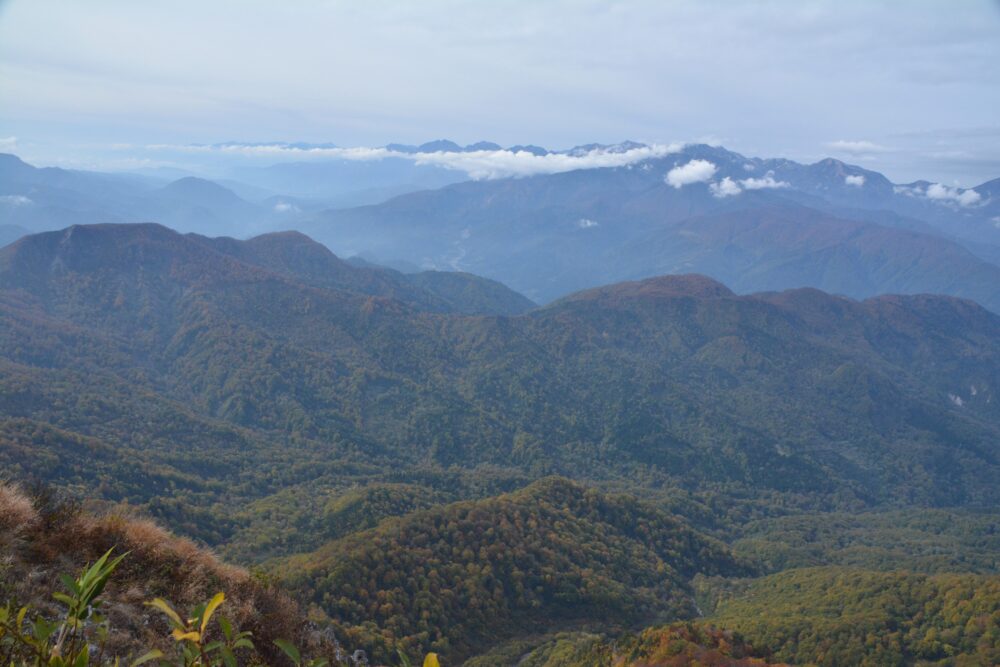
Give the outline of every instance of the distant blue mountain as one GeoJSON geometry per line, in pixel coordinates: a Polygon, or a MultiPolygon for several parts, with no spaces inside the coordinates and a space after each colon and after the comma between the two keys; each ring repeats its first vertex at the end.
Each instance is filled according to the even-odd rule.
{"type": "MultiPolygon", "coordinates": [[[[810,286],[859,298],[886,292],[938,292],[972,299],[1000,311],[1000,178],[966,190],[923,181],[897,185],[878,172],[829,158],[809,165],[785,159],[747,157],[721,147],[701,144],[622,166],[470,182],[462,171],[416,161],[404,155],[370,160],[329,158],[238,169],[226,184],[187,176],[170,182],[144,176],[30,167],[13,155],[0,155],[0,222],[18,234],[87,223],[156,221],[180,230],[245,238],[267,230],[302,229],[343,256],[372,256],[389,265],[464,271],[496,279],[541,302],[596,285],[666,273],[699,271],[744,292],[810,286]]],[[[416,146],[392,146],[397,153],[500,150],[497,144],[481,142],[463,147],[445,139],[416,146]]],[[[584,144],[560,153],[582,157],[597,152],[618,154],[644,146],[628,141],[615,144],[584,144]]],[[[550,155],[543,147],[513,146],[507,150],[550,155]]],[[[321,144],[293,144],[307,149],[321,144]]]]}
{"type": "Polygon", "coordinates": [[[164,184],[161,180],[127,174],[110,174],[54,168],[36,168],[11,155],[0,154],[0,225],[14,226],[32,232],[63,228],[75,224],[138,222],[156,221],[182,231],[198,231],[215,235],[248,236],[268,229],[288,218],[276,211],[247,202],[225,187],[205,179],[186,177],[164,184]]]}
{"type": "MultiPolygon", "coordinates": [[[[701,272],[744,292],[810,286],[859,298],[887,292],[937,292],[975,299],[1000,312],[1000,229],[989,217],[995,184],[984,184],[974,206],[960,203],[964,191],[950,192],[951,199],[929,196],[931,184],[895,185],[879,173],[829,158],[809,165],[783,159],[749,158],[717,146],[691,145],[678,152],[621,167],[581,170],[556,174],[452,184],[441,189],[407,194],[377,205],[325,212],[303,223],[302,230],[347,256],[362,253],[423,266],[467,271],[499,280],[541,303],[586,287],[668,273],[701,272]],[[668,175],[694,163],[710,175],[691,181],[668,183],[668,175]]],[[[615,147],[587,145],[572,149],[580,154],[596,150],[627,150],[640,145],[622,144],[615,147]]]]}

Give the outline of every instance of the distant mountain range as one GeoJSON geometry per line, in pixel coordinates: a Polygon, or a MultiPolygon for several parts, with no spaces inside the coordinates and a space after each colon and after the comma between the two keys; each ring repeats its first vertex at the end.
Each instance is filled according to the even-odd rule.
{"type": "MultiPolygon", "coordinates": [[[[879,173],[830,159],[807,165],[783,159],[748,158],[720,147],[693,145],[615,167],[589,168],[520,177],[469,181],[456,169],[413,159],[418,155],[509,155],[521,150],[539,158],[573,159],[602,154],[634,154],[648,148],[633,142],[582,145],[565,151],[482,142],[465,146],[442,139],[417,146],[389,144],[389,158],[366,160],[332,158],[237,169],[236,179],[216,182],[188,176],[169,182],[144,176],[33,168],[11,155],[0,156],[0,242],[9,242],[21,234],[97,222],[158,222],[179,230],[244,238],[272,230],[299,229],[343,256],[361,255],[372,262],[416,270],[460,271],[496,279],[541,304],[594,285],[671,273],[698,272],[722,281],[740,293],[810,286],[859,299],[883,293],[938,293],[970,298],[1000,313],[1000,207],[1000,178],[968,190],[924,181],[896,185],[879,173]]],[[[331,150],[325,144],[281,144],[286,150],[331,150]]]]}
{"type": "Polygon", "coordinates": [[[995,219],[999,205],[993,181],[975,189],[945,191],[930,184],[894,185],[879,174],[830,159],[806,166],[786,160],[749,159],[721,148],[693,145],[675,154],[622,167],[455,184],[437,190],[407,194],[378,205],[322,213],[302,225],[301,229],[341,253],[369,252],[380,258],[402,259],[425,267],[458,268],[495,278],[541,302],[593,285],[660,274],[695,271],[720,279],[740,292],[810,286],[859,298],[887,292],[934,292],[970,297],[1000,312],[999,284],[1000,230],[995,219]]]}
{"type": "Polygon", "coordinates": [[[0,225],[12,225],[33,232],[59,228],[72,224],[157,222],[182,231],[203,231],[217,235],[245,236],[255,231],[259,233],[280,225],[283,215],[297,210],[291,204],[286,211],[275,204],[269,207],[244,200],[229,189],[211,181],[190,176],[167,182],[145,176],[126,174],[112,174],[55,168],[36,168],[9,154],[0,154],[0,225]]]}

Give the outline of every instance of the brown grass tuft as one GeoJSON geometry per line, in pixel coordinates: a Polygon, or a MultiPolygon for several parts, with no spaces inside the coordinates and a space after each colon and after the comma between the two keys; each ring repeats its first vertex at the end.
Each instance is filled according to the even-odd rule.
{"type": "Polygon", "coordinates": [[[39,517],[29,498],[17,487],[8,483],[0,482],[0,530],[18,533],[30,529],[38,523],[39,517]]]}
{"type": "Polygon", "coordinates": [[[115,554],[129,553],[109,582],[104,595],[107,613],[114,629],[108,647],[119,655],[136,655],[145,648],[172,649],[167,627],[161,615],[142,604],[156,596],[169,600],[183,616],[221,590],[227,599],[220,611],[238,627],[252,632],[261,657],[269,664],[280,660],[273,647],[273,638],[289,639],[302,646],[317,645],[320,652],[331,650],[333,645],[310,628],[300,608],[286,593],[250,575],[245,569],[221,562],[213,553],[188,539],[175,536],[149,520],[122,510],[100,515],[83,512],[57,512],[60,521],[46,521],[26,494],[11,485],[0,485],[0,533],[14,534],[16,540],[0,541],[0,559],[9,564],[5,577],[9,583],[2,592],[50,615],[58,611],[51,602],[51,591],[59,589],[58,574],[75,573],[113,547],[115,554]]]}

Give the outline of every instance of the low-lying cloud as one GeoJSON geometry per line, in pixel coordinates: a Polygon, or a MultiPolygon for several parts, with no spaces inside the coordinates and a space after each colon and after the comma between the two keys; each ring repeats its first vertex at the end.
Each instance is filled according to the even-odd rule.
{"type": "Polygon", "coordinates": [[[739,195],[745,190],[776,189],[790,187],[788,182],[775,180],[773,172],[769,172],[762,178],[748,178],[739,180],[735,180],[727,176],[715,183],[710,184],[710,189],[713,195],[717,198],[722,198],[739,195]]]}
{"type": "Polygon", "coordinates": [[[963,189],[938,183],[932,183],[923,188],[919,186],[894,186],[894,193],[908,196],[929,199],[939,203],[957,205],[963,207],[969,207],[978,205],[983,202],[980,193],[973,189],[963,189]]]}
{"type": "Polygon", "coordinates": [[[717,168],[715,164],[709,161],[701,159],[694,159],[685,164],[672,168],[667,174],[665,178],[665,182],[675,188],[679,189],[686,185],[709,181],[715,175],[717,168]]]}
{"type": "Polygon", "coordinates": [[[963,190],[957,188],[953,188],[939,183],[935,183],[928,186],[925,194],[928,199],[939,200],[953,201],[964,207],[971,206],[978,204],[981,200],[981,195],[976,191],[971,189],[963,190]]]}
{"type": "Polygon", "coordinates": [[[771,189],[791,187],[789,183],[784,181],[777,181],[774,177],[773,172],[769,172],[762,178],[748,178],[740,181],[743,188],[747,190],[771,189]]]}
{"type": "Polygon", "coordinates": [[[476,180],[558,173],[582,169],[618,167],[626,166],[649,159],[662,157],[679,150],[679,146],[652,145],[621,151],[597,149],[581,154],[552,153],[537,155],[531,152],[506,150],[455,152],[417,153],[413,156],[417,165],[432,165],[464,172],[476,180]]]}
{"type": "Polygon", "coordinates": [[[710,190],[715,198],[722,198],[739,195],[742,191],[740,185],[728,176],[716,183],[710,184],[710,190]]]}
{"type": "Polygon", "coordinates": [[[374,161],[388,159],[401,159],[424,165],[465,172],[471,179],[478,180],[560,173],[582,169],[621,167],[679,152],[684,144],[657,144],[631,147],[624,149],[612,146],[595,148],[588,151],[538,153],[508,149],[422,152],[405,152],[388,148],[354,147],[306,146],[280,144],[234,144],[182,146],[159,144],[147,146],[148,149],[203,153],[235,154],[250,157],[286,157],[296,159],[326,159],[360,161],[374,161]]]}
{"type": "Polygon", "coordinates": [[[865,175],[847,175],[844,180],[846,185],[856,187],[862,187],[865,182],[865,175]]]}

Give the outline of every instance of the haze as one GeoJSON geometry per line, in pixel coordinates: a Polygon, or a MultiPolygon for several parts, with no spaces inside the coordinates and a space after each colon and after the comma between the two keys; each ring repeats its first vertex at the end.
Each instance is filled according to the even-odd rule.
{"type": "Polygon", "coordinates": [[[681,141],[717,142],[742,153],[813,161],[829,155],[882,172],[898,183],[920,178],[969,187],[1000,174],[1000,5],[982,0],[895,3],[845,2],[766,3],[664,2],[349,3],[165,2],[14,0],[0,4],[0,148],[36,164],[119,170],[165,166],[191,168],[182,148],[192,143],[302,141],[360,148],[447,138],[464,144],[486,139],[506,145],[531,143],[557,149],[584,143],[634,140],[663,145],[681,141]]]}

